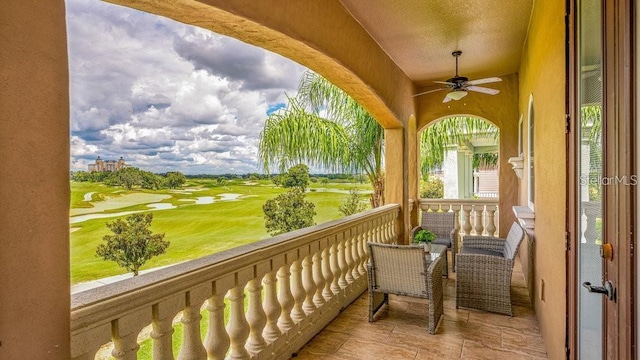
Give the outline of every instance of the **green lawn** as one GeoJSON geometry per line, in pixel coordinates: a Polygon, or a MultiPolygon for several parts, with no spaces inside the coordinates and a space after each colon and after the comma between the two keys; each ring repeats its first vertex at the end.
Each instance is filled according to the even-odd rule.
{"type": "MultiPolygon", "coordinates": [[[[125,211],[147,210],[148,199],[162,195],[170,197],[159,202],[175,205],[174,209],[153,211],[154,217],[151,230],[158,233],[165,233],[165,237],[171,244],[166,253],[147,262],[141,270],[167,265],[204,256],[249,243],[268,238],[269,234],[265,231],[262,207],[266,201],[285,191],[285,189],[274,187],[270,181],[253,181],[257,185],[246,185],[242,180],[233,180],[222,186],[218,185],[215,180],[189,180],[183,189],[198,189],[190,194],[165,189],[156,191],[136,189],[129,191],[100,184],[71,182],[71,209],[84,213],[91,212],[92,203],[84,201],[84,195],[89,192],[95,192],[92,197],[95,213],[117,213],[125,211]],[[245,195],[242,199],[235,201],[216,201],[211,204],[195,204],[194,200],[198,197],[214,196],[227,193],[233,193],[245,195]]],[[[71,280],[73,284],[125,273],[124,270],[111,261],[105,261],[95,256],[96,247],[102,242],[102,237],[110,232],[104,224],[117,218],[93,219],[78,223],[71,224],[71,280]]],[[[363,184],[354,185],[346,183],[332,184],[311,183],[311,189],[319,189],[308,193],[307,199],[315,204],[317,214],[314,219],[317,224],[340,218],[338,206],[347,193],[325,192],[321,189],[338,189],[347,190],[356,186],[365,192],[369,185],[363,184]]],[[[363,193],[363,199],[368,198],[363,193]]]]}

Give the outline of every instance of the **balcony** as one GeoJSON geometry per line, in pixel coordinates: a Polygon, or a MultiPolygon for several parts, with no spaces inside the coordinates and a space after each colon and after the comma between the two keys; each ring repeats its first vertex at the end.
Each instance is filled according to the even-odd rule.
{"type": "MultiPolygon", "coordinates": [[[[513,293],[515,317],[510,317],[482,312],[455,309],[455,275],[446,281],[445,317],[436,335],[429,335],[426,329],[426,304],[410,298],[393,297],[391,306],[373,323],[367,323],[366,242],[392,243],[398,241],[399,205],[388,205],[367,212],[216,254],[73,295],[71,314],[71,350],[73,359],[94,359],[102,347],[109,343],[111,355],[118,359],[137,359],[139,333],[149,333],[153,359],[173,359],[174,350],[178,351],[177,359],[287,359],[299,351],[300,358],[429,358],[430,353],[449,357],[489,356],[495,359],[519,357],[547,358],[521,272],[514,273],[513,293]],[[172,336],[177,321],[182,325],[182,340],[179,349],[172,336]]],[[[463,218],[468,215],[462,205],[463,218]]]]}

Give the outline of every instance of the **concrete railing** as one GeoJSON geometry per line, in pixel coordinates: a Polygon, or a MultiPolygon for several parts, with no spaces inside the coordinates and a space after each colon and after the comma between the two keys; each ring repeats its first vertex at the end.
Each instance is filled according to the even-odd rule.
{"type": "Polygon", "coordinates": [[[420,209],[423,211],[453,211],[456,215],[456,226],[459,230],[460,235],[480,235],[497,236],[496,231],[499,225],[498,222],[499,217],[498,202],[498,198],[485,198],[481,199],[420,199],[420,209]]]}
{"type": "Polygon", "coordinates": [[[152,272],[116,283],[72,295],[71,323],[72,359],[93,359],[100,348],[113,341],[112,357],[119,359],[137,359],[138,335],[144,328],[151,326],[152,352],[153,359],[173,359],[174,344],[172,339],[174,318],[179,318],[183,328],[183,337],[178,359],[287,359],[337,316],[341,310],[360,296],[367,287],[366,262],[368,258],[366,242],[396,243],[399,205],[388,205],[339,220],[286,234],[152,272]],[[205,338],[201,340],[201,312],[209,312],[205,338]]]}

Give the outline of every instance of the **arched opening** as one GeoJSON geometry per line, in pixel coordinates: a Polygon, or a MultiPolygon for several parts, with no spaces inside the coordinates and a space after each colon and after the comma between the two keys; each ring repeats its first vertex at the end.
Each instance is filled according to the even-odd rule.
{"type": "Polygon", "coordinates": [[[499,128],[489,121],[479,117],[467,116],[451,116],[436,120],[422,130],[419,135],[420,143],[420,194],[421,198],[437,198],[460,199],[485,198],[498,198],[499,154],[500,147],[499,128]]]}
{"type": "MultiPolygon", "coordinates": [[[[210,190],[218,186],[222,191],[245,181],[237,176],[256,172],[256,167],[246,167],[248,160],[257,161],[256,143],[265,118],[286,105],[287,95],[294,96],[303,67],[280,56],[233,39],[152,15],[100,2],[94,6],[101,8],[80,23],[79,16],[89,13],[91,9],[70,1],[68,6],[72,88],[72,170],[98,171],[118,168],[112,160],[124,155],[128,164],[150,172],[184,171],[189,176],[213,171],[216,176],[211,183],[193,182],[181,194],[174,191],[154,197],[142,197],[137,193],[117,195],[123,190],[109,187],[110,195],[95,190],[90,186],[71,190],[77,202],[72,202],[71,271],[73,284],[118,275],[123,271],[114,264],[95,258],[95,249],[105,234],[105,223],[130,212],[149,211],[148,205],[161,205],[153,223],[158,231],[166,233],[177,245],[187,238],[194,243],[187,249],[181,247],[182,259],[151,260],[146,268],[157,268],[267,238],[262,221],[264,200],[251,206],[247,202],[265,194],[257,190],[221,192],[243,196],[234,199],[245,202],[244,212],[254,216],[248,223],[220,223],[209,228],[201,225],[206,221],[214,222],[215,211],[206,220],[190,218],[194,225],[191,233],[167,224],[173,215],[189,217],[184,211],[189,206],[211,207],[227,200],[210,190]],[[121,201],[120,207],[109,207],[104,214],[95,214],[90,209],[92,201],[106,196],[118,200],[134,198],[131,202],[121,201]],[[159,56],[150,65],[139,60],[159,56]],[[104,106],[95,105],[95,98],[106,99],[104,106]],[[79,124],[76,117],[87,117],[87,124],[79,124]],[[81,52],[92,52],[92,58],[81,58],[81,52]],[[116,150],[106,151],[106,144],[118,145],[116,150]],[[79,73],[88,78],[79,86],[79,73]],[[174,67],[161,67],[163,61],[171,62],[174,67]],[[187,72],[178,73],[178,68],[187,67],[187,72]],[[178,168],[188,162],[195,166],[178,168]],[[105,22],[101,17],[109,18],[113,23],[105,22]],[[106,41],[92,41],[93,36],[106,41]],[[96,31],[92,34],[86,33],[88,28],[96,31]],[[171,81],[170,76],[177,76],[177,81],[171,81]],[[96,72],[110,70],[108,74],[96,72]]],[[[320,198],[317,202],[332,209],[318,207],[317,224],[339,218],[338,205],[320,198]]],[[[312,192],[311,197],[330,196],[331,190],[340,190],[331,200],[344,196],[349,190],[346,185],[341,189],[323,189],[312,192]]],[[[378,129],[376,141],[381,148],[383,130],[378,129]]],[[[379,152],[372,156],[381,164],[383,155],[379,152]]],[[[141,191],[158,189],[135,185],[141,191]]],[[[227,213],[218,213],[217,217],[229,217],[227,213]]]]}

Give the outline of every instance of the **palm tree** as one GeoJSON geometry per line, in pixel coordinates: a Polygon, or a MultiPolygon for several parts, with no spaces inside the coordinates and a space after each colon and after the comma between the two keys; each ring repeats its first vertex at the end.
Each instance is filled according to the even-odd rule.
{"type": "MultiPolygon", "coordinates": [[[[464,143],[479,135],[490,137],[496,140],[499,136],[499,129],[483,119],[474,117],[450,117],[426,128],[422,133],[420,144],[421,164],[421,173],[423,178],[427,178],[430,171],[443,163],[445,147],[449,145],[464,143]]],[[[478,159],[486,165],[495,165],[487,162],[497,162],[497,157],[493,156],[486,156],[482,159],[478,159]]]]}
{"type": "Polygon", "coordinates": [[[376,207],[384,204],[384,193],[382,164],[384,136],[384,130],[368,112],[342,90],[314,72],[307,71],[301,79],[297,96],[289,99],[287,109],[270,115],[267,119],[259,141],[259,157],[262,165],[268,173],[272,166],[278,166],[281,173],[287,168],[302,162],[329,170],[350,173],[365,173],[374,191],[371,197],[371,206],[376,207]]]}

